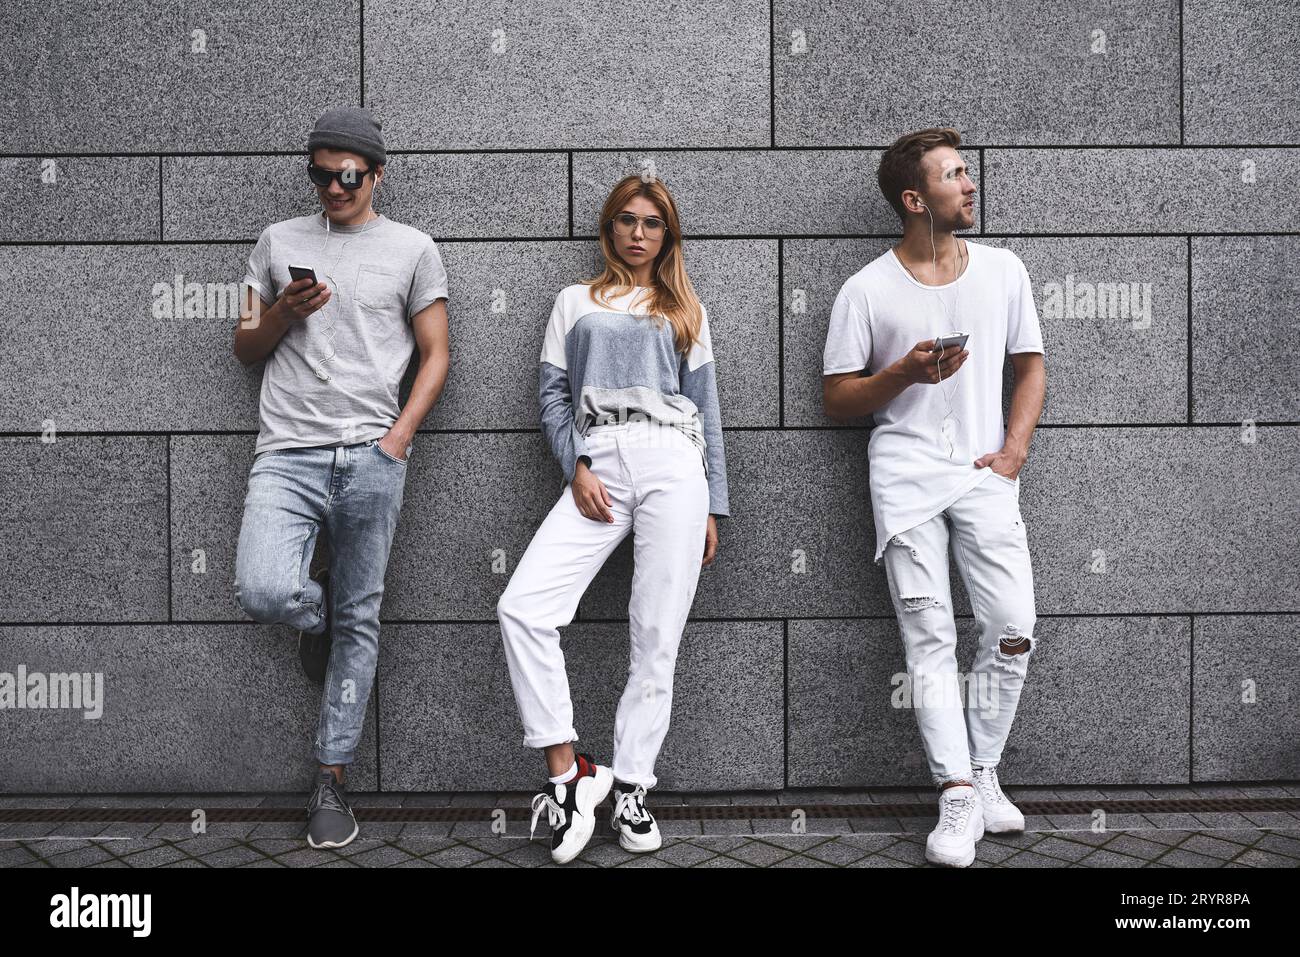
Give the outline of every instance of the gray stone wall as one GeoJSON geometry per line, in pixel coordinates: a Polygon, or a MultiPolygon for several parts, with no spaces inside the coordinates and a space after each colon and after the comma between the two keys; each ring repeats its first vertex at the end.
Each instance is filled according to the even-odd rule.
{"type": "MultiPolygon", "coordinates": [[[[617,178],[652,164],[682,205],[690,270],[712,320],[735,518],[722,522],[720,560],[704,572],[680,656],[672,727],[660,761],[661,787],[699,790],[918,784],[927,781],[913,714],[887,704],[903,659],[881,568],[873,566],[865,424],[835,425],[820,410],[820,359],[830,304],[844,279],[886,248],[899,225],[874,185],[879,151],[910,128],[956,125],[981,194],[974,239],[1015,249],[1032,276],[1048,353],[1048,400],[1021,484],[1036,577],[1039,646],[1002,770],[1007,782],[1060,784],[1267,780],[1300,777],[1300,546],[1295,505],[1300,399],[1293,359],[1300,285],[1300,103],[1295,2],[989,0],[972,4],[733,0],[712,4],[369,1],[18,3],[6,7],[0,135],[6,214],[0,218],[0,671],[99,673],[104,710],[0,709],[0,791],[302,790],[308,780],[318,691],[301,676],[290,631],[244,621],[232,595],[234,546],[257,425],[258,367],[245,371],[231,353],[232,317],[156,318],[156,282],[234,283],[262,226],[316,208],[301,166],[307,128],[328,104],[366,104],[382,119],[392,153],[379,208],[437,238],[451,277],[452,374],[417,443],[385,593],[381,664],[353,787],[390,790],[529,788],[539,781],[537,757],[523,748],[493,608],[510,572],[561,487],[537,427],[536,360],[554,292],[596,265],[595,211],[617,178]],[[1083,288],[1140,290],[1129,310],[1070,308],[1083,288]]],[[[604,757],[627,658],[628,542],[595,581],[565,637],[580,733],[604,757]]],[[[971,609],[954,574],[963,655],[972,653],[971,609]]]]}

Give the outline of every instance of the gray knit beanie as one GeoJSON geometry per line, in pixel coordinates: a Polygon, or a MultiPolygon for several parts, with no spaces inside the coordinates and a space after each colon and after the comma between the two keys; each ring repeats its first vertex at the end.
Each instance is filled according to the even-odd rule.
{"type": "Polygon", "coordinates": [[[381,125],[368,110],[358,107],[333,107],[323,112],[309,135],[307,145],[309,153],[317,148],[333,148],[358,153],[378,165],[386,162],[385,144],[381,132],[381,125]]]}

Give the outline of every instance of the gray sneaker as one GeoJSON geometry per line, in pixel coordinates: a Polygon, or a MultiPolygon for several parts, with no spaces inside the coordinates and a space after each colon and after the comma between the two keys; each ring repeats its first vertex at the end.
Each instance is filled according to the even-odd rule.
{"type": "Polygon", "coordinates": [[[338,848],[349,844],[356,836],[359,829],[345,795],[346,785],[336,781],[332,772],[327,769],[321,769],[318,775],[315,791],[310,800],[307,808],[309,816],[308,843],[312,848],[338,848]]]}
{"type": "Polygon", "coordinates": [[[326,624],[323,631],[315,634],[300,630],[298,636],[300,662],[304,672],[312,681],[318,684],[324,683],[332,646],[331,625],[329,618],[329,572],[327,567],[313,572],[311,578],[319,582],[324,591],[323,602],[326,618],[326,624]]]}

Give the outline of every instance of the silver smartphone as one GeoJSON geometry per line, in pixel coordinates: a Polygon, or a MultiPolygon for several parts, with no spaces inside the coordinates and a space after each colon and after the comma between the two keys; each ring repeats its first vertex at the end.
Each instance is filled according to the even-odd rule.
{"type": "Polygon", "coordinates": [[[968,333],[951,332],[936,338],[933,352],[940,352],[944,349],[950,346],[964,347],[969,337],[968,333]]]}

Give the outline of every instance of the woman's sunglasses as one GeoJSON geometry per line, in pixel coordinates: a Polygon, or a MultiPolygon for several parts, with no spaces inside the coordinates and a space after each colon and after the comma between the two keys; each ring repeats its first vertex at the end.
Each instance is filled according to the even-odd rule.
{"type": "Polygon", "coordinates": [[[353,190],[360,188],[366,176],[373,172],[373,167],[363,170],[352,167],[342,170],[330,170],[316,165],[309,161],[308,166],[308,174],[312,183],[319,187],[328,188],[335,179],[344,189],[353,190]]]}
{"type": "Polygon", "coordinates": [[[642,223],[645,236],[649,239],[659,239],[663,237],[666,227],[664,220],[653,216],[641,217],[628,213],[620,213],[612,218],[613,229],[619,236],[626,237],[631,236],[634,232],[638,222],[642,223]]]}

